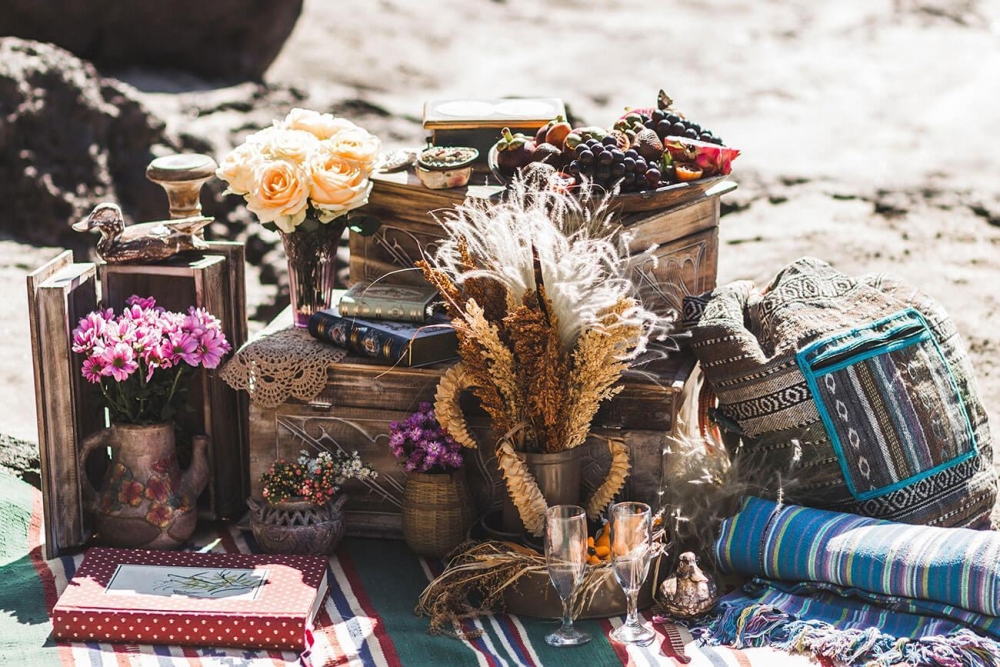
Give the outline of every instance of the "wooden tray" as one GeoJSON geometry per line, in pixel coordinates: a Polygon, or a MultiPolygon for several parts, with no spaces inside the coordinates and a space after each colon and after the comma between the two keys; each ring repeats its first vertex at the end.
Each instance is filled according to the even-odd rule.
{"type": "MultiPolygon", "coordinates": [[[[504,597],[507,612],[515,615],[549,619],[560,619],[562,614],[562,604],[551,583],[547,573],[539,572],[532,572],[523,576],[505,592],[504,597]]],[[[577,619],[600,619],[624,615],[626,611],[626,599],[623,591],[613,575],[608,577],[591,602],[577,619]]],[[[668,575],[668,556],[662,555],[651,564],[648,577],[640,590],[637,605],[640,610],[654,605],[654,592],[660,581],[668,575]]]]}
{"type": "MultiPolygon", "coordinates": [[[[727,179],[729,175],[720,175],[687,182],[682,182],[665,186],[655,189],[631,193],[618,194],[611,202],[611,208],[620,213],[651,211],[673,207],[685,202],[696,198],[711,188],[727,179]]],[[[487,160],[491,171],[496,179],[505,186],[509,181],[499,169],[496,162],[497,151],[495,143],[489,150],[487,160]]]]}

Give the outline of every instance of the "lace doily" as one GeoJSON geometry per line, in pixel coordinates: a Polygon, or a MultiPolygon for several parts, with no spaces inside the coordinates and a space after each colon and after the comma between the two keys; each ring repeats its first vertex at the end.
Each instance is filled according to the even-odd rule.
{"type": "Polygon", "coordinates": [[[319,395],[326,385],[328,369],[339,362],[347,355],[347,351],[315,339],[304,329],[287,326],[267,329],[241,347],[234,356],[221,370],[221,377],[233,389],[247,391],[254,403],[266,409],[275,408],[291,397],[307,402],[319,395]]]}

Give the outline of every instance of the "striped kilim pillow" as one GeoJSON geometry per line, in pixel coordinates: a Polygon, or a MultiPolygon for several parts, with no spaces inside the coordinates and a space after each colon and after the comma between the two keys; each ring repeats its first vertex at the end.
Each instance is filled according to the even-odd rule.
{"type": "MultiPolygon", "coordinates": [[[[701,296],[685,299],[684,316],[692,335],[691,346],[718,401],[719,422],[741,435],[741,466],[752,471],[792,471],[793,479],[783,489],[789,502],[907,523],[987,528],[997,493],[997,477],[992,464],[992,439],[969,361],[951,319],[935,301],[898,279],[883,274],[852,278],[813,258],[803,258],[786,267],[761,294],[747,281],[732,283],[701,296]]],[[[775,481],[757,493],[777,493],[775,481]]]]}

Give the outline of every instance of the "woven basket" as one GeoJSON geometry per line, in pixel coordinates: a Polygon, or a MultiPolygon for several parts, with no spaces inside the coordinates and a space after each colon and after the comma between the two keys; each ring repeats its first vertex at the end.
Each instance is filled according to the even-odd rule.
{"type": "Polygon", "coordinates": [[[472,501],[466,482],[464,468],[446,473],[433,474],[409,472],[405,486],[402,513],[404,538],[407,544],[417,555],[443,557],[465,540],[473,519],[472,501]]]}

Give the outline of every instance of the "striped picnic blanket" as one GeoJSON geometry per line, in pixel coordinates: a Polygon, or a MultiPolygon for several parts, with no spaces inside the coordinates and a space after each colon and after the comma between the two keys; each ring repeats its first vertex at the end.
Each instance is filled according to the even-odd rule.
{"type": "MultiPolygon", "coordinates": [[[[677,664],[660,651],[659,642],[646,649],[626,648],[609,640],[607,634],[622,623],[622,618],[578,623],[595,638],[589,645],[559,650],[545,645],[544,636],[555,628],[555,622],[500,615],[488,617],[475,624],[485,632],[480,639],[465,641],[427,635],[427,619],[416,617],[412,611],[422,589],[443,568],[440,562],[415,557],[402,542],[354,539],[348,538],[330,561],[331,592],[319,617],[314,646],[308,660],[313,665],[363,666],[430,665],[441,667],[476,665],[484,667],[582,665],[589,667],[667,665],[677,664]]],[[[52,642],[48,612],[83,559],[81,555],[45,561],[40,550],[41,500],[39,491],[0,471],[0,665],[60,666],[224,666],[277,667],[300,663],[295,653],[204,648],[52,642]]],[[[811,664],[805,659],[763,648],[743,651],[722,647],[701,646],[681,629],[692,667],[778,667],[811,664]]],[[[200,532],[190,548],[226,552],[255,552],[257,548],[251,537],[231,527],[200,532]]]]}
{"type": "Polygon", "coordinates": [[[756,578],[742,590],[723,599],[720,615],[703,634],[712,641],[737,646],[771,646],[792,650],[809,650],[818,655],[851,664],[981,666],[1000,665],[1000,532],[906,525],[852,515],[795,506],[783,506],[768,500],[748,498],[737,515],[726,520],[716,544],[716,557],[722,569],[756,578]]]}

